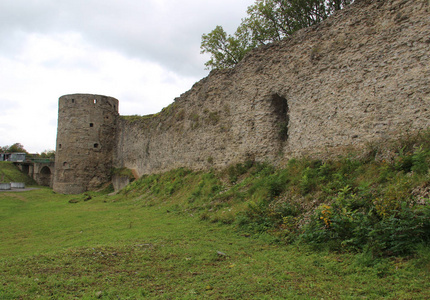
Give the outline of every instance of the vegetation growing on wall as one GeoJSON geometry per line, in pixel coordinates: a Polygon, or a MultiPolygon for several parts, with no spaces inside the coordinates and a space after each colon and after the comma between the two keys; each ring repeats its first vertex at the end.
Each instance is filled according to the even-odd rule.
{"type": "Polygon", "coordinates": [[[165,130],[176,124],[178,122],[182,121],[185,117],[185,113],[184,109],[179,109],[175,103],[171,103],[171,104],[163,108],[160,112],[153,114],[143,116],[139,115],[120,116],[121,119],[131,123],[135,123],[140,125],[142,129],[157,128],[161,123],[160,129],[165,130]]]}
{"type": "Polygon", "coordinates": [[[207,53],[211,55],[210,60],[204,64],[209,69],[215,69],[230,68],[234,66],[243,59],[247,52],[256,47],[280,40],[292,35],[297,30],[317,24],[328,17],[335,11],[343,8],[355,0],[256,0],[254,4],[249,7],[247,11],[247,17],[243,19],[240,25],[233,35],[227,34],[221,26],[217,26],[214,30],[207,34],[203,34],[201,45],[201,53],[207,53]]]}
{"type": "Polygon", "coordinates": [[[128,177],[132,182],[135,178],[131,169],[129,169],[124,167],[122,168],[113,168],[111,171],[111,175],[115,175],[121,177],[128,177]]]}

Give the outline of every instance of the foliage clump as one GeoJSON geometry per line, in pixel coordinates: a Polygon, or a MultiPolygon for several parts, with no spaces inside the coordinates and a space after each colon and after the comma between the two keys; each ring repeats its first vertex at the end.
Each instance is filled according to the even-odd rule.
{"type": "Polygon", "coordinates": [[[27,151],[21,143],[16,143],[14,144],[9,146],[9,145],[4,146],[0,146],[0,152],[9,153],[28,153],[27,151]]]}
{"type": "Polygon", "coordinates": [[[122,177],[127,177],[131,180],[134,180],[135,178],[133,173],[132,170],[124,167],[125,168],[113,168],[111,171],[111,175],[116,175],[122,177]]]}
{"type": "Polygon", "coordinates": [[[203,34],[201,45],[201,53],[207,53],[211,55],[210,60],[204,64],[209,69],[216,69],[231,68],[240,62],[250,50],[256,47],[280,40],[290,36],[297,30],[317,24],[328,17],[335,11],[343,8],[355,0],[256,0],[254,4],[248,7],[247,14],[233,35],[227,34],[221,26],[217,26],[214,30],[207,34],[203,34]]]}

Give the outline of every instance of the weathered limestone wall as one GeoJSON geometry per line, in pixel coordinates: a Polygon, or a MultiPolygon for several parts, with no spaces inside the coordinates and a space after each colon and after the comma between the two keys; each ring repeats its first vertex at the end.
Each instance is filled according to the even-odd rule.
{"type": "MultiPolygon", "coordinates": [[[[430,24],[429,11],[430,5],[429,1],[394,0],[390,1],[360,1],[349,9],[334,16],[319,26],[302,31],[288,43],[295,44],[288,47],[277,45],[270,52],[275,51],[280,59],[280,63],[274,63],[265,74],[267,82],[275,82],[268,79],[274,75],[281,78],[274,87],[291,100],[290,139],[285,150],[294,154],[332,151],[350,145],[359,146],[369,141],[395,137],[408,130],[418,130],[429,126],[430,114],[429,110],[430,76],[429,52],[430,46],[430,24]]],[[[265,55],[263,50],[253,56],[265,55]]]]}
{"type": "Polygon", "coordinates": [[[59,102],[59,108],[54,178],[53,185],[53,190],[58,193],[73,194],[80,193],[97,188],[102,184],[109,181],[111,172],[114,147],[116,146],[116,124],[118,116],[118,100],[114,98],[99,95],[79,94],[73,94],[60,97],[59,102]]]}
{"type": "Polygon", "coordinates": [[[319,156],[333,155],[350,146],[359,147],[369,142],[396,137],[407,131],[413,131],[428,128],[430,124],[430,2],[426,0],[357,0],[354,4],[344,10],[338,12],[321,24],[298,32],[290,39],[253,50],[235,69],[214,72],[193,86],[191,90],[178,97],[173,104],[156,115],[135,120],[123,118],[118,122],[114,166],[136,169],[139,175],[167,170],[183,166],[198,169],[223,166],[249,158],[279,163],[293,156],[308,154],[319,156]]]}

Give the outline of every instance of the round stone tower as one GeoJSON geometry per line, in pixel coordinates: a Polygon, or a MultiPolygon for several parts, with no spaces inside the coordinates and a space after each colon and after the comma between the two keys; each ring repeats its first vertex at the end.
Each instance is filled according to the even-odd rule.
{"type": "Polygon", "coordinates": [[[116,137],[116,124],[118,116],[118,100],[114,98],[100,95],[82,94],[72,94],[63,96],[59,98],[59,105],[55,167],[53,186],[53,190],[58,193],[69,194],[76,194],[95,189],[110,180],[110,176],[116,137]]]}

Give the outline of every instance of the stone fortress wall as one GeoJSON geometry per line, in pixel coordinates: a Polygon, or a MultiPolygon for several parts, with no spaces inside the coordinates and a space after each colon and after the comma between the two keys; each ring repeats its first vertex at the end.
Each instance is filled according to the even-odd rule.
{"type": "MultiPolygon", "coordinates": [[[[430,126],[430,0],[356,0],[354,4],[336,13],[321,24],[299,31],[291,38],[253,50],[234,69],[213,71],[158,114],[138,118],[117,117],[115,142],[104,157],[115,167],[133,169],[137,175],[166,171],[178,167],[187,167],[195,170],[222,167],[249,159],[271,162],[278,165],[295,156],[309,155],[324,157],[336,155],[349,147],[359,148],[370,142],[395,138],[407,132],[425,129],[430,126]]],[[[97,178],[101,169],[90,175],[97,178]]],[[[104,178],[102,174],[100,179],[86,179],[102,182],[104,178]]],[[[85,135],[84,131],[75,135],[85,135]]],[[[59,138],[61,129],[59,120],[59,138]]]]}

